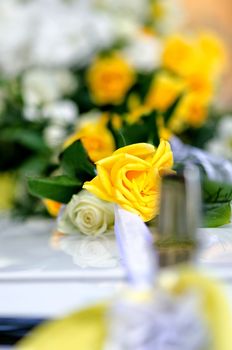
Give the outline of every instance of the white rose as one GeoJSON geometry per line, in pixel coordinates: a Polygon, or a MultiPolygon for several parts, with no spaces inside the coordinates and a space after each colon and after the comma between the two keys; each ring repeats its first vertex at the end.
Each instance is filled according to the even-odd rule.
{"type": "Polygon", "coordinates": [[[103,201],[99,199],[85,190],[83,190],[78,194],[73,196],[70,202],[68,203],[63,212],[58,220],[58,231],[63,233],[68,234],[82,233],[88,235],[96,235],[101,234],[106,232],[112,228],[114,221],[114,213],[113,204],[103,201]]]}

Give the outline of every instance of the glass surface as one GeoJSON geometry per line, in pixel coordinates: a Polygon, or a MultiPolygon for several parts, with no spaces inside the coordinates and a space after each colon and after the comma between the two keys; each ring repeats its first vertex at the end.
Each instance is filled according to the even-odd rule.
{"type": "Polygon", "coordinates": [[[87,279],[97,278],[104,279],[122,279],[125,273],[120,265],[115,239],[112,235],[107,237],[95,238],[81,235],[59,238],[59,244],[54,245],[54,241],[52,244],[52,232],[55,227],[53,220],[32,219],[26,222],[20,222],[12,221],[6,218],[0,218],[0,280],[7,279],[20,279],[24,278],[35,279],[49,279],[53,278],[64,279],[76,278],[87,279]]]}

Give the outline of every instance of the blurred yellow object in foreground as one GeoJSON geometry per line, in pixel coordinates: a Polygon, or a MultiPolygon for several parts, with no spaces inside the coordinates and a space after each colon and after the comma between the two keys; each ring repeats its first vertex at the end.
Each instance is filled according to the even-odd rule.
{"type": "Polygon", "coordinates": [[[12,208],[13,207],[13,203],[15,196],[16,188],[16,184],[17,182],[15,174],[7,173],[0,173],[0,194],[1,192],[0,199],[0,210],[8,210],[12,208]]]}
{"type": "Polygon", "coordinates": [[[191,269],[184,270],[180,273],[179,278],[172,291],[179,294],[184,292],[188,290],[195,290],[201,292],[202,298],[202,310],[210,329],[212,336],[212,347],[208,350],[231,350],[232,338],[232,318],[231,307],[222,288],[217,283],[195,271],[191,269]]]}
{"type": "Polygon", "coordinates": [[[24,350],[102,350],[105,338],[106,338],[106,320],[105,318],[106,306],[96,306],[76,313],[57,321],[46,323],[38,328],[34,333],[19,344],[19,349],[24,350]]]}
{"type": "Polygon", "coordinates": [[[44,199],[43,202],[45,205],[47,209],[47,210],[51,216],[56,217],[58,214],[60,210],[62,204],[58,202],[48,199],[44,199]]]}
{"type": "MultiPolygon", "coordinates": [[[[18,349],[23,350],[100,350],[104,349],[104,344],[107,334],[107,325],[109,321],[106,316],[107,310],[107,305],[99,305],[94,307],[78,312],[66,317],[62,320],[46,323],[40,327],[26,339],[19,343],[18,349]]],[[[167,289],[173,293],[180,294],[190,290],[202,294],[202,311],[211,331],[212,341],[210,348],[204,350],[231,350],[232,338],[232,320],[229,303],[227,301],[223,291],[217,283],[205,277],[191,269],[184,269],[180,273],[178,278],[172,283],[161,284],[167,289]]]]}

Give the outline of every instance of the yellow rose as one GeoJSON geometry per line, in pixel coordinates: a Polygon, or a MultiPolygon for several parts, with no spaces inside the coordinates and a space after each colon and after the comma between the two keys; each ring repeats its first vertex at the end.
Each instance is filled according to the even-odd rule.
{"type": "Polygon", "coordinates": [[[160,72],[154,79],[151,85],[151,87],[146,98],[145,104],[150,108],[157,109],[161,111],[165,111],[177,98],[183,91],[185,87],[184,81],[180,78],[174,76],[165,72],[160,72]]]}
{"type": "Polygon", "coordinates": [[[186,84],[189,92],[193,92],[197,93],[200,97],[202,100],[204,97],[205,101],[208,101],[209,103],[213,96],[214,90],[214,83],[211,77],[205,72],[201,72],[190,75],[189,77],[186,77],[186,84]]]}
{"type": "Polygon", "coordinates": [[[99,119],[95,120],[91,120],[84,122],[78,130],[65,141],[64,147],[67,147],[75,141],[80,139],[82,142],[91,160],[95,162],[112,154],[115,149],[115,144],[114,139],[111,133],[107,128],[106,125],[108,118],[106,115],[102,115],[99,119]]]}
{"type": "Polygon", "coordinates": [[[122,57],[114,55],[109,57],[100,57],[96,59],[90,67],[87,73],[87,80],[93,100],[98,104],[102,105],[107,104],[119,104],[123,99],[130,88],[134,82],[134,71],[130,66],[122,57]]]}
{"type": "Polygon", "coordinates": [[[198,39],[198,44],[202,53],[203,57],[205,61],[204,69],[212,76],[216,79],[220,73],[221,74],[226,65],[227,57],[226,50],[224,46],[222,41],[214,34],[209,32],[203,32],[205,33],[201,33],[198,39]]]}
{"type": "Polygon", "coordinates": [[[199,69],[199,52],[196,46],[190,39],[178,34],[176,35],[172,35],[167,38],[164,49],[163,56],[163,66],[168,69],[183,77],[189,76],[194,72],[199,69]]]}
{"type": "Polygon", "coordinates": [[[46,207],[47,210],[51,216],[56,217],[58,215],[62,204],[58,202],[48,199],[44,199],[43,202],[46,207]]]}
{"type": "Polygon", "coordinates": [[[226,54],[225,49],[221,41],[213,33],[200,33],[198,37],[188,37],[180,35],[171,35],[166,41],[163,54],[163,66],[183,77],[198,76],[198,79],[202,78],[204,80],[210,79],[213,82],[222,71],[226,61],[226,54]]]}
{"type": "Polygon", "coordinates": [[[85,182],[83,187],[97,196],[102,199],[111,202],[115,202],[128,211],[138,214],[144,221],[148,221],[155,217],[159,210],[160,180],[163,173],[170,171],[173,164],[173,155],[169,143],[162,140],[157,150],[153,145],[142,143],[135,144],[123,147],[117,150],[110,156],[96,163],[98,175],[94,179],[89,182],[85,182]]]}
{"type": "Polygon", "coordinates": [[[170,126],[172,130],[177,131],[181,131],[181,126],[187,125],[193,127],[197,128],[203,125],[207,119],[208,113],[208,101],[203,98],[197,93],[190,93],[185,95],[178,106],[176,111],[173,117],[170,122],[170,126]]]}

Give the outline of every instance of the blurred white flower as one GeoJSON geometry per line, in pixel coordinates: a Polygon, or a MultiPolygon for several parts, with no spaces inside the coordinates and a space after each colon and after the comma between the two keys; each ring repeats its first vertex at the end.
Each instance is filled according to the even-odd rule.
{"type": "Polygon", "coordinates": [[[89,123],[93,123],[98,122],[102,114],[102,111],[97,110],[93,109],[86,113],[82,113],[80,116],[80,118],[78,118],[77,123],[76,125],[78,129],[85,126],[89,123]]]}
{"type": "Polygon", "coordinates": [[[207,145],[207,150],[214,155],[226,158],[232,160],[232,115],[228,115],[221,120],[218,126],[218,128],[216,137],[209,141],[207,145]]]}
{"type": "Polygon", "coordinates": [[[120,0],[114,1],[116,0],[93,0],[94,3],[99,7],[111,12],[116,16],[120,16],[120,17],[124,16],[128,18],[132,17],[137,19],[138,20],[143,21],[146,17],[148,13],[150,0],[120,0]]]}
{"type": "Polygon", "coordinates": [[[155,6],[159,7],[158,11],[160,15],[155,18],[154,19],[155,26],[158,30],[160,32],[164,34],[168,34],[178,30],[182,25],[184,21],[185,16],[184,15],[183,5],[182,5],[180,0],[159,0],[155,2],[155,6]]]}
{"type": "Polygon", "coordinates": [[[23,75],[22,86],[22,91],[25,104],[29,106],[42,106],[46,104],[54,101],[58,99],[64,95],[70,93],[77,87],[77,83],[70,71],[67,70],[55,69],[34,68],[29,70],[23,75]]]}
{"type": "MultiPolygon", "coordinates": [[[[220,137],[221,138],[225,139],[230,140],[231,143],[232,141],[232,115],[230,115],[223,117],[223,118],[219,124],[218,127],[218,134],[220,137]]],[[[232,143],[231,146],[232,148],[232,143]]]]}
{"type": "Polygon", "coordinates": [[[9,0],[0,0],[0,70],[5,74],[17,75],[30,67],[37,66],[49,67],[54,66],[58,67],[62,66],[66,67],[84,65],[99,50],[112,44],[116,36],[116,27],[112,21],[112,16],[105,11],[97,9],[91,0],[66,1],[64,0],[41,0],[31,1],[9,0]]]}
{"type": "Polygon", "coordinates": [[[44,133],[44,138],[46,143],[49,147],[54,148],[58,147],[62,145],[64,141],[67,136],[65,128],[60,125],[52,124],[45,128],[44,133]]]}
{"type": "Polygon", "coordinates": [[[21,71],[29,65],[30,65],[30,48],[34,38],[36,21],[35,16],[36,14],[33,7],[27,2],[23,3],[17,0],[2,0],[0,3],[0,69],[6,74],[14,75],[21,71]]]}
{"type": "Polygon", "coordinates": [[[122,52],[126,59],[137,69],[144,72],[151,71],[159,66],[161,62],[162,44],[161,40],[151,35],[144,33],[140,32],[136,32],[133,39],[126,47],[122,52]]]}
{"type": "Polygon", "coordinates": [[[89,60],[96,50],[111,44],[114,38],[113,26],[109,19],[101,13],[96,11],[90,6],[84,6],[83,1],[75,2],[56,1],[51,5],[47,7],[44,1],[40,14],[41,22],[37,29],[37,37],[34,45],[32,49],[32,59],[37,65],[60,66],[60,65],[69,66],[84,64],[89,60]]]}
{"type": "Polygon", "coordinates": [[[76,121],[78,115],[78,111],[77,107],[75,103],[69,100],[60,100],[54,102],[50,104],[45,105],[41,112],[41,115],[45,118],[46,118],[50,120],[55,124],[64,126],[68,124],[74,124],[76,121]]]}
{"type": "Polygon", "coordinates": [[[100,234],[105,233],[111,229],[114,223],[114,211],[113,204],[104,201],[96,197],[87,191],[83,190],[78,194],[73,196],[71,200],[67,205],[61,215],[58,219],[58,224],[57,228],[59,232],[67,234],[73,234],[82,233],[86,235],[90,235],[95,236],[100,234]]]}
{"type": "Polygon", "coordinates": [[[25,105],[23,109],[23,115],[26,120],[30,121],[34,121],[40,119],[42,117],[41,114],[41,109],[31,105],[25,105]]]}

